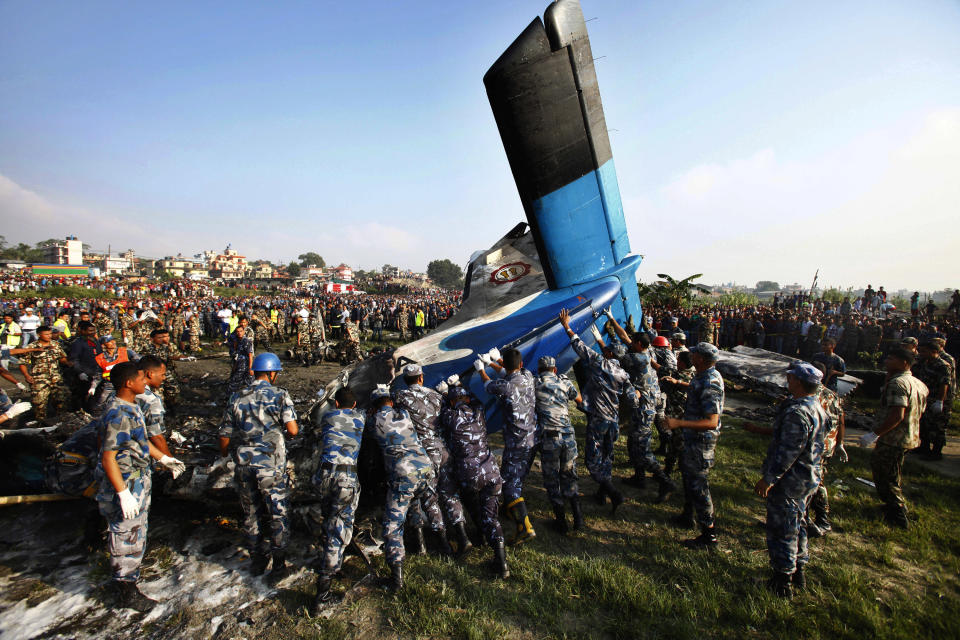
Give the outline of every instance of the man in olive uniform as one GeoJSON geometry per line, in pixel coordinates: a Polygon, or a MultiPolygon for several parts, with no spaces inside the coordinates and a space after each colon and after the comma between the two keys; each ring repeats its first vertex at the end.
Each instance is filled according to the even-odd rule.
{"type": "Polygon", "coordinates": [[[912,375],[924,383],[929,391],[926,407],[920,421],[920,453],[925,459],[942,460],[942,450],[946,442],[947,412],[947,400],[949,396],[951,373],[949,364],[941,358],[941,347],[937,341],[929,340],[919,345],[917,350],[919,358],[912,368],[912,375]]]}
{"type": "Polygon", "coordinates": [[[162,396],[166,409],[172,412],[176,407],[180,390],[180,383],[176,371],[176,362],[185,357],[176,346],[171,343],[169,333],[164,327],[151,332],[150,339],[144,350],[139,352],[142,355],[153,355],[163,361],[166,366],[166,375],[162,389],[155,390],[162,396]]]}
{"type": "Polygon", "coordinates": [[[59,343],[52,341],[52,329],[47,326],[42,326],[37,329],[38,341],[34,346],[41,349],[21,356],[19,369],[25,380],[31,387],[31,401],[36,419],[43,420],[48,416],[48,404],[52,406],[55,414],[64,411],[67,403],[67,392],[63,384],[60,365],[70,366],[71,364],[59,343]]]}

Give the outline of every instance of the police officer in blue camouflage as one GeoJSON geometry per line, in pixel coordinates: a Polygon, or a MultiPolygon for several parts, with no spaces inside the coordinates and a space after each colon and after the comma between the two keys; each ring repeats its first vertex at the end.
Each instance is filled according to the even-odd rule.
{"type": "Polygon", "coordinates": [[[607,347],[595,326],[590,326],[593,334],[602,351],[602,355],[589,347],[570,328],[569,322],[570,316],[567,310],[561,310],[559,318],[571,341],[572,347],[588,369],[587,380],[583,394],[587,417],[585,462],[592,478],[600,485],[595,498],[598,504],[604,504],[609,496],[614,514],[624,499],[622,493],[612,484],[612,467],[615,443],[619,435],[619,399],[624,398],[632,409],[637,403],[636,391],[630,381],[629,375],[620,364],[612,350],[607,347]]]}
{"type": "Polygon", "coordinates": [[[151,499],[151,457],[170,470],[175,478],[184,471],[184,463],[161,452],[148,440],[143,415],[136,403],[136,396],[145,389],[145,377],[134,362],[124,362],[113,367],[111,374],[116,393],[99,418],[98,435],[101,444],[99,453],[101,482],[96,497],[100,512],[108,522],[108,544],[114,581],[112,586],[121,605],[142,612],[149,610],[156,603],[139,592],[136,585],[145,548],[151,499]]]}
{"type": "Polygon", "coordinates": [[[137,396],[137,403],[144,416],[148,439],[161,451],[170,456],[170,453],[164,432],[165,426],[165,410],[161,394],[154,391],[162,389],[166,373],[166,365],[161,359],[153,355],[147,355],[140,358],[137,362],[137,367],[144,373],[146,384],[145,391],[137,396]]]}
{"type": "Polygon", "coordinates": [[[252,560],[251,573],[256,576],[264,574],[272,553],[273,564],[270,579],[274,584],[289,574],[285,552],[290,536],[288,517],[288,483],[285,435],[296,436],[299,431],[294,405],[287,391],[274,386],[282,365],[275,353],[260,353],[253,361],[254,382],[231,396],[219,429],[219,443],[222,456],[228,455],[232,443],[235,475],[252,560]]]}
{"type": "MultiPolygon", "coordinates": [[[[453,528],[457,541],[458,551],[463,552],[467,550],[471,544],[466,534],[463,507],[459,496],[457,482],[449,463],[449,454],[440,432],[439,417],[444,402],[440,393],[434,389],[423,386],[423,372],[420,365],[415,363],[404,366],[403,376],[406,387],[394,393],[394,408],[406,410],[414,424],[419,440],[433,463],[436,476],[435,490],[448,526],[453,528]]],[[[422,526],[415,530],[420,553],[425,552],[422,526]]],[[[440,544],[445,553],[450,551],[447,541],[443,539],[440,544]]]]}
{"type": "Polygon", "coordinates": [[[824,374],[808,363],[796,362],[787,371],[788,390],[792,396],[778,407],[773,428],[773,434],[762,469],[762,476],[755,486],[756,495],[766,499],[767,510],[766,521],[768,551],[773,575],[767,586],[778,596],[790,598],[794,587],[801,590],[805,587],[804,568],[809,560],[806,526],[807,503],[821,481],[820,468],[824,447],[825,432],[829,425],[829,419],[816,394],[824,374]]]}
{"type": "Polygon", "coordinates": [[[452,459],[452,464],[464,496],[472,498],[472,504],[476,505],[474,517],[480,528],[484,538],[494,551],[493,568],[501,578],[507,578],[510,574],[506,561],[503,532],[498,518],[499,504],[502,488],[502,480],[497,462],[488,445],[484,406],[465,389],[457,384],[449,385],[447,402],[441,415],[441,422],[452,459]]]}
{"type": "Polygon", "coordinates": [[[357,474],[357,459],[361,445],[365,421],[363,413],[356,410],[356,400],[352,391],[346,386],[337,391],[334,398],[335,409],[324,414],[321,418],[319,427],[321,452],[318,467],[312,481],[320,497],[320,515],[322,519],[323,549],[317,581],[317,591],[312,613],[316,615],[322,605],[330,599],[330,587],[334,576],[341,568],[345,550],[352,538],[355,514],[360,495],[360,486],[357,474]]]}
{"type": "Polygon", "coordinates": [[[515,349],[506,349],[501,360],[499,351],[495,349],[475,360],[474,367],[485,383],[485,391],[499,400],[504,418],[504,452],[501,466],[504,500],[507,511],[516,526],[516,534],[509,544],[520,544],[534,538],[536,534],[529,518],[522,493],[524,480],[529,470],[533,454],[539,443],[539,432],[536,413],[535,379],[532,373],[524,368],[521,353],[515,349]],[[485,364],[504,373],[505,377],[492,380],[485,371],[485,364]]]}
{"type": "Polygon", "coordinates": [[[683,543],[690,548],[715,548],[718,543],[714,526],[714,510],[709,488],[709,470],[714,466],[716,445],[719,437],[725,396],[723,380],[715,365],[720,352],[713,344],[702,342],[689,350],[696,374],[688,384],[678,383],[687,388],[687,398],[683,418],[666,418],[665,423],[668,429],[682,429],[683,447],[680,463],[685,499],[683,512],[673,519],[674,524],[688,528],[694,526],[694,511],[701,530],[701,535],[683,543]]]}
{"type": "MultiPolygon", "coordinates": [[[[403,576],[402,565],[405,553],[403,539],[405,521],[413,503],[417,503],[423,510],[433,532],[443,541],[446,537],[443,519],[434,488],[435,478],[433,463],[420,442],[414,425],[406,410],[394,408],[389,387],[379,384],[371,394],[373,413],[368,422],[371,427],[371,434],[380,446],[388,479],[384,525],[384,553],[392,575],[390,586],[394,592],[403,588],[403,576]]],[[[410,520],[413,526],[422,526],[423,513],[410,520]]]]}
{"type": "Polygon", "coordinates": [[[573,400],[582,405],[582,398],[573,383],[565,376],[557,373],[556,360],[550,356],[542,356],[538,362],[538,376],[536,386],[536,407],[538,422],[542,431],[541,459],[545,488],[554,511],[555,520],[553,526],[561,535],[568,532],[565,510],[565,499],[570,502],[574,530],[580,530],[584,525],[579,496],[576,465],[577,447],[574,430],[569,415],[569,401],[573,400]]]}

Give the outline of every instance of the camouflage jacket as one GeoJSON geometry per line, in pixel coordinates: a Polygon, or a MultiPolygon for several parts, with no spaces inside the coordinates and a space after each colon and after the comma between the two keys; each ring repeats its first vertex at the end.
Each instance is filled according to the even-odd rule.
{"type": "MultiPolygon", "coordinates": [[[[716,414],[722,418],[725,396],[723,379],[714,366],[694,375],[687,390],[687,396],[684,413],[682,417],[686,420],[701,420],[712,414],[716,414]]],[[[695,439],[704,432],[684,429],[683,433],[684,439],[695,439]]],[[[721,427],[720,422],[712,432],[717,434],[721,427]]]]}
{"type": "Polygon", "coordinates": [[[824,448],[824,438],[829,419],[815,394],[797,399],[791,397],[779,406],[774,422],[773,433],[762,469],[763,479],[778,492],[791,499],[804,499],[819,485],[821,477],[821,460],[824,448]]]}
{"type": "Polygon", "coordinates": [[[490,457],[491,453],[488,444],[484,408],[478,400],[472,398],[468,401],[462,402],[453,407],[445,406],[441,415],[441,420],[450,452],[459,468],[464,461],[481,463],[490,457]]]}
{"type": "Polygon", "coordinates": [[[824,443],[824,452],[823,457],[828,458],[832,456],[837,443],[837,439],[843,411],[840,396],[836,393],[820,384],[816,396],[827,417],[828,422],[825,428],[824,443]]]}
{"type": "MultiPolygon", "coordinates": [[[[101,443],[100,450],[100,472],[103,473],[102,464],[102,453],[115,450],[117,464],[125,482],[133,472],[147,472],[150,468],[150,455],[145,423],[143,415],[138,406],[114,396],[105,409],[98,422],[98,432],[101,443]]],[[[116,492],[112,484],[104,474],[101,484],[100,495],[109,496],[116,492]]]]}
{"type": "Polygon", "coordinates": [[[344,465],[355,466],[360,449],[364,428],[364,414],[354,409],[337,409],[328,412],[322,416],[320,424],[320,439],[321,453],[320,462],[335,465],[344,465]]]}
{"type": "Polygon", "coordinates": [[[285,424],[297,419],[293,404],[287,391],[275,387],[265,380],[257,380],[252,384],[232,395],[222,420],[218,436],[230,438],[234,449],[234,458],[238,465],[247,465],[266,468],[285,469],[286,451],[284,436],[285,424]]]}
{"type": "MultiPolygon", "coordinates": [[[[665,383],[665,387],[667,395],[667,415],[676,418],[682,418],[685,411],[687,392],[687,388],[676,384],[665,383]]],[[[692,367],[684,370],[678,370],[673,377],[678,380],[689,383],[693,378],[695,371],[692,367]]]]}
{"type": "Polygon", "coordinates": [[[177,359],[182,355],[179,349],[172,343],[161,345],[155,345],[151,339],[146,344],[142,355],[152,355],[157,357],[163,361],[166,366],[168,378],[175,374],[177,359]]]}
{"type": "Polygon", "coordinates": [[[944,406],[944,412],[950,412],[952,408],[954,397],[955,399],[957,385],[956,366],[956,361],[950,354],[945,351],[941,351],[940,358],[946,362],[949,368],[950,375],[949,378],[949,385],[947,399],[944,406]]]}
{"type": "Polygon", "coordinates": [[[537,379],[535,396],[537,418],[541,429],[546,430],[573,433],[573,429],[569,415],[569,401],[575,399],[578,393],[573,383],[565,376],[549,371],[540,374],[537,379]]]}
{"type": "Polygon", "coordinates": [[[946,386],[948,391],[948,397],[951,384],[951,377],[950,366],[941,358],[926,360],[922,358],[918,358],[911,371],[913,376],[925,384],[929,391],[930,395],[928,399],[927,407],[930,406],[930,399],[940,399],[943,387],[946,386]]]}
{"type": "Polygon", "coordinates": [[[101,314],[96,317],[93,322],[98,337],[102,337],[107,335],[111,335],[114,329],[113,323],[109,316],[101,314]]]}
{"type": "Polygon", "coordinates": [[[643,411],[656,413],[658,401],[661,393],[658,375],[652,366],[648,366],[646,370],[640,373],[639,379],[633,381],[635,388],[639,394],[638,402],[635,408],[643,411]]]}
{"type": "Polygon", "coordinates": [[[587,367],[588,371],[587,382],[583,391],[584,404],[589,415],[594,419],[619,421],[619,400],[625,394],[631,407],[636,406],[636,395],[628,374],[616,359],[609,359],[587,346],[577,335],[571,339],[571,346],[587,367]]]}
{"type": "Polygon", "coordinates": [[[39,382],[58,383],[62,381],[59,362],[66,355],[59,343],[54,342],[52,348],[45,348],[38,352],[29,353],[19,356],[20,363],[26,365],[29,369],[31,376],[39,382]]]}
{"type": "Polygon", "coordinates": [[[380,446],[388,476],[391,483],[412,477],[434,477],[433,464],[419,440],[413,423],[406,411],[385,405],[372,415],[372,434],[380,446]]]}
{"type": "Polygon", "coordinates": [[[924,383],[907,371],[889,377],[883,387],[881,398],[881,411],[878,417],[881,422],[886,417],[887,411],[890,407],[906,407],[906,414],[903,419],[896,427],[879,438],[878,442],[891,446],[907,449],[913,449],[920,445],[919,432],[920,418],[926,408],[929,391],[924,383]]]}
{"type": "Polygon", "coordinates": [[[439,417],[444,398],[435,390],[418,384],[414,384],[395,392],[394,397],[395,408],[406,410],[414,425],[421,444],[432,459],[439,462],[446,457],[447,451],[439,432],[439,417]]]}
{"type": "Polygon", "coordinates": [[[148,438],[164,434],[164,424],[165,410],[161,398],[149,386],[145,388],[145,392],[136,396],[137,404],[142,413],[148,438]]]}
{"type": "Polygon", "coordinates": [[[492,379],[485,384],[486,391],[498,399],[502,406],[504,418],[504,437],[505,447],[509,449],[532,448],[536,443],[537,425],[535,379],[532,373],[524,368],[499,379],[492,379]]]}
{"type": "Polygon", "coordinates": [[[652,347],[654,359],[661,368],[656,374],[660,377],[671,375],[678,368],[677,359],[671,348],[667,347],[652,347]]]}

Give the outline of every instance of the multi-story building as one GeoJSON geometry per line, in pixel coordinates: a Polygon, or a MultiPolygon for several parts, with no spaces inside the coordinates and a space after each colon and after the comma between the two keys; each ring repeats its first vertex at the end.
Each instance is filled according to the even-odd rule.
{"type": "Polygon", "coordinates": [[[213,257],[208,263],[209,273],[211,277],[231,280],[244,278],[247,271],[247,262],[245,256],[240,255],[228,245],[224,252],[213,257]]]}
{"type": "Polygon", "coordinates": [[[336,267],[333,267],[330,274],[333,279],[345,282],[352,282],[354,278],[353,271],[348,265],[342,263],[336,267]]]}
{"type": "Polygon", "coordinates": [[[108,256],[103,259],[101,266],[101,273],[105,275],[117,275],[129,273],[132,268],[132,264],[130,260],[126,258],[108,256]]]}
{"type": "Polygon", "coordinates": [[[67,236],[64,241],[60,241],[44,246],[45,258],[46,263],[57,265],[83,265],[83,253],[82,242],[78,240],[76,236],[67,236]]]}
{"type": "Polygon", "coordinates": [[[247,277],[257,279],[269,279],[274,277],[274,270],[270,263],[261,261],[248,267],[247,277]]]}
{"type": "Polygon", "coordinates": [[[176,278],[187,277],[193,275],[198,275],[205,278],[208,274],[205,265],[201,262],[184,257],[179,253],[176,257],[168,256],[157,262],[157,269],[162,271],[176,278]]]}

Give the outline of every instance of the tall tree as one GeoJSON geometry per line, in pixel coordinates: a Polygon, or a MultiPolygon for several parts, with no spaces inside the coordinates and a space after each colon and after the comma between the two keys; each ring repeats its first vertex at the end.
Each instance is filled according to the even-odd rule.
{"type": "Polygon", "coordinates": [[[773,281],[758,281],[756,285],[756,291],[760,292],[773,291],[779,291],[781,287],[777,282],[773,281]]]}
{"type": "Polygon", "coordinates": [[[441,287],[451,289],[461,288],[463,285],[463,272],[461,268],[448,259],[434,260],[429,263],[427,270],[428,277],[441,287]]]}
{"type": "Polygon", "coordinates": [[[312,265],[322,268],[326,266],[323,258],[318,254],[314,252],[308,252],[298,256],[299,264],[304,267],[312,265]]]}
{"type": "Polygon", "coordinates": [[[292,262],[288,264],[286,270],[289,275],[294,278],[299,277],[301,273],[301,266],[297,263],[292,262]]]}

